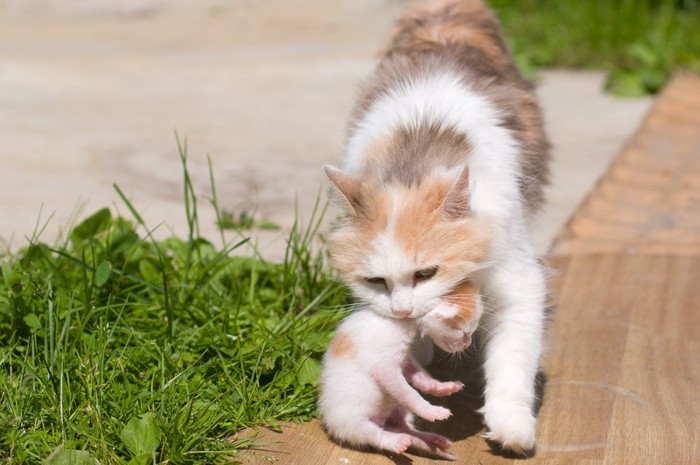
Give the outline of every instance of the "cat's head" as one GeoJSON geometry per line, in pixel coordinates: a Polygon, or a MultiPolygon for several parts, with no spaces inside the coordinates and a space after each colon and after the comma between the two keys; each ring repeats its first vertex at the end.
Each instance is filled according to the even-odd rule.
{"type": "Polygon", "coordinates": [[[373,179],[361,179],[333,167],[326,167],[325,171],[335,188],[346,215],[329,237],[329,246],[332,262],[340,277],[351,289],[356,297],[380,314],[396,318],[417,318],[424,315],[439,303],[439,299],[450,292],[479,268],[487,255],[490,238],[490,229],[488,223],[472,214],[469,204],[469,177],[467,168],[428,174],[418,185],[408,186],[398,183],[383,183],[373,179]]]}
{"type": "Polygon", "coordinates": [[[420,321],[421,334],[429,336],[441,350],[451,353],[458,352],[466,349],[471,345],[473,332],[477,329],[479,319],[483,310],[481,296],[473,282],[467,281],[458,286],[452,293],[442,298],[440,303],[425,315],[420,321]]]}

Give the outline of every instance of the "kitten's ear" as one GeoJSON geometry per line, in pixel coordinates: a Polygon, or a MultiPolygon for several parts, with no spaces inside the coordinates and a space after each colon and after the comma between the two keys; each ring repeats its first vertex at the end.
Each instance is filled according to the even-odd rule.
{"type": "Polygon", "coordinates": [[[344,201],[349,214],[353,215],[357,214],[355,208],[357,204],[358,197],[360,189],[360,183],[354,176],[333,166],[327,165],[322,168],[333,185],[344,201]]]}
{"type": "Polygon", "coordinates": [[[439,212],[448,220],[456,220],[464,217],[469,213],[470,209],[469,178],[469,169],[466,165],[461,170],[442,203],[438,208],[439,212]]]}

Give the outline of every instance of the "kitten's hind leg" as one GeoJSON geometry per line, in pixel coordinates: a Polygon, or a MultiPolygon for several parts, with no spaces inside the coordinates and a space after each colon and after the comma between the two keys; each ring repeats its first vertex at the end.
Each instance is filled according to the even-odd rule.
{"type": "Polygon", "coordinates": [[[327,426],[327,430],[330,436],[340,442],[356,447],[372,447],[384,451],[397,454],[402,454],[412,445],[412,437],[404,431],[395,431],[390,428],[384,429],[383,424],[385,423],[383,419],[378,419],[377,422],[369,419],[356,420],[344,422],[333,427],[327,426]]]}
{"type": "MultiPolygon", "coordinates": [[[[447,438],[438,434],[418,430],[412,424],[411,414],[402,407],[398,406],[394,411],[387,421],[386,426],[387,430],[413,435],[412,446],[419,450],[437,455],[443,458],[450,458],[435,450],[436,448],[444,451],[452,446],[452,442],[447,438]]],[[[453,455],[447,454],[451,457],[453,455]]]]}
{"type": "Polygon", "coordinates": [[[412,445],[412,437],[404,432],[385,429],[373,422],[368,420],[359,427],[356,434],[365,436],[368,440],[367,445],[371,445],[381,450],[398,454],[402,454],[412,445]]]}
{"type": "Polygon", "coordinates": [[[382,433],[378,447],[379,449],[399,454],[403,454],[412,444],[413,440],[411,436],[407,434],[393,432],[384,430],[382,433]]]}

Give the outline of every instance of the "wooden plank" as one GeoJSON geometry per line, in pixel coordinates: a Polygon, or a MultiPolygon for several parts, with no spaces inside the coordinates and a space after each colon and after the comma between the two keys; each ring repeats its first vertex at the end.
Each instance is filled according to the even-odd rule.
{"type": "Polygon", "coordinates": [[[668,253],[700,255],[700,76],[682,73],[674,78],[657,100],[642,126],[610,169],[569,221],[550,251],[554,254],[591,253],[637,251],[643,253],[668,253]]]}
{"type": "MultiPolygon", "coordinates": [[[[557,264],[560,271],[554,290],[556,308],[550,330],[549,347],[543,365],[546,376],[543,405],[539,415],[538,452],[529,464],[687,464],[700,463],[700,403],[698,397],[700,368],[700,257],[607,254],[603,255],[576,255],[557,264]]],[[[245,463],[265,463],[273,457],[278,464],[427,464],[435,461],[411,455],[395,457],[346,449],[329,442],[316,421],[304,425],[288,426],[282,434],[263,431],[261,437],[267,451],[255,451],[245,456],[245,463]]],[[[479,434],[482,430],[480,418],[473,410],[480,405],[479,392],[478,354],[472,350],[465,359],[443,359],[431,369],[441,378],[458,366],[459,376],[471,388],[446,400],[445,404],[454,410],[454,418],[430,428],[457,440],[452,450],[461,462],[487,465],[517,463],[515,459],[495,456],[479,434]]]]}

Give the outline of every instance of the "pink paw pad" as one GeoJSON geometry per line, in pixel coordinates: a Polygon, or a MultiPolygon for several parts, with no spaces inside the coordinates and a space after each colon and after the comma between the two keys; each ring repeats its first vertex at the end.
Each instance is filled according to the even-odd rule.
{"type": "Polygon", "coordinates": [[[425,438],[427,442],[439,448],[444,450],[448,449],[452,446],[452,442],[448,439],[442,436],[438,435],[431,435],[425,438]]]}
{"type": "Polygon", "coordinates": [[[460,382],[446,382],[440,383],[435,387],[435,393],[441,395],[447,395],[455,393],[461,390],[465,386],[460,382]]]}
{"type": "Polygon", "coordinates": [[[412,441],[410,436],[405,434],[393,436],[390,441],[387,441],[387,449],[394,453],[401,454],[405,452],[411,445],[412,441]]]}
{"type": "Polygon", "coordinates": [[[434,407],[422,413],[419,413],[419,415],[426,420],[429,421],[445,420],[451,416],[451,410],[441,407],[434,407]]]}

